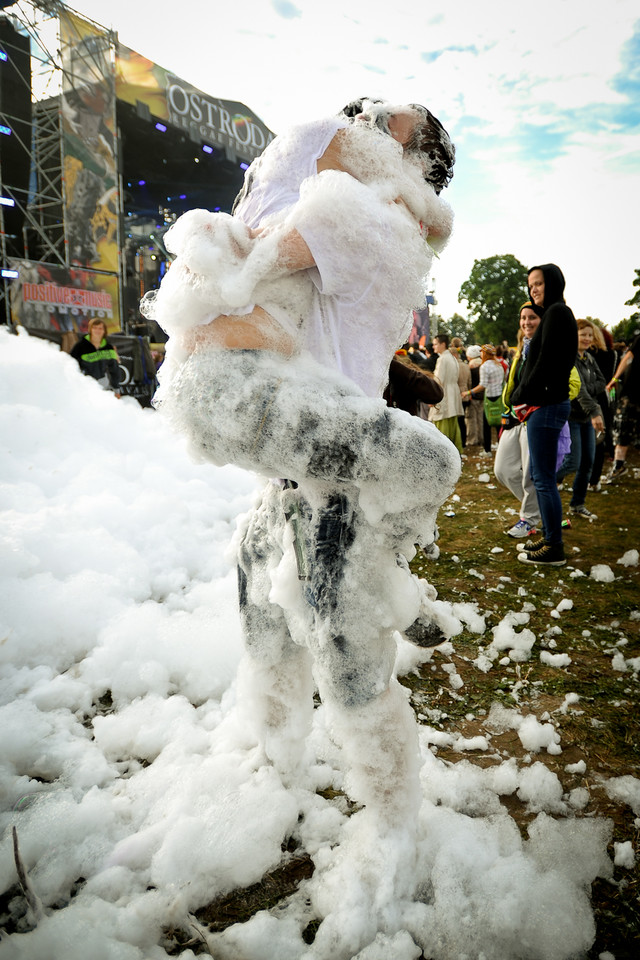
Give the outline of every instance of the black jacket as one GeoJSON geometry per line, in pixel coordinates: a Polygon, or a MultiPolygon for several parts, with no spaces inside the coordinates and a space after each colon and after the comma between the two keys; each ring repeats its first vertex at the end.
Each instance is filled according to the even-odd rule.
{"type": "Polygon", "coordinates": [[[561,271],[554,263],[531,268],[541,270],[545,280],[545,292],[542,319],[531,341],[527,359],[520,381],[512,392],[511,399],[512,405],[526,404],[532,406],[544,406],[563,402],[569,399],[569,378],[577,353],[577,327],[575,318],[570,308],[565,304],[563,296],[565,282],[561,271]]]}
{"type": "Polygon", "coordinates": [[[83,373],[99,380],[107,376],[112,389],[117,391],[120,381],[120,370],[117,353],[112,345],[107,339],[103,338],[99,348],[95,349],[88,334],[77,342],[71,351],[71,356],[77,360],[83,373]]]}
{"type": "Polygon", "coordinates": [[[434,378],[415,365],[407,358],[406,360],[396,355],[392,359],[389,372],[389,381],[383,395],[388,406],[400,408],[413,415],[417,415],[417,402],[420,400],[428,404],[435,404],[441,401],[444,395],[444,391],[439,381],[434,378]]]}
{"type": "Polygon", "coordinates": [[[598,398],[605,390],[606,382],[594,357],[586,351],[581,358],[578,354],[575,365],[578,371],[581,382],[580,392],[577,398],[572,401],[571,406],[570,420],[575,422],[584,423],[597,416],[602,416],[603,412],[598,398]]]}

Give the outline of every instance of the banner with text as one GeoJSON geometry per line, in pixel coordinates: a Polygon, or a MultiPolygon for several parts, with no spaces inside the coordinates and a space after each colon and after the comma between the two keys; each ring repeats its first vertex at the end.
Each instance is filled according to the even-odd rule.
{"type": "Polygon", "coordinates": [[[140,102],[147,106],[152,116],[177,128],[187,131],[192,138],[231,152],[242,160],[250,161],[259,155],[274,135],[250,109],[240,102],[222,100],[207,95],[136,52],[120,44],[117,49],[116,70],[116,98],[135,106],[140,102]]]}
{"type": "Polygon", "coordinates": [[[80,268],[67,269],[58,265],[13,259],[9,266],[18,276],[9,282],[11,321],[32,330],[53,330],[65,333],[87,333],[89,320],[93,317],[104,319],[108,333],[118,332],[121,327],[119,311],[118,278],[114,275],[99,273],[80,268]]]}

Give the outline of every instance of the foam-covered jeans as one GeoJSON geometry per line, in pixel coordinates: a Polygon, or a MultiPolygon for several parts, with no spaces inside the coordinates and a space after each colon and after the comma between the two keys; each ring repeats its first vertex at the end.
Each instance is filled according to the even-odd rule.
{"type": "Polygon", "coordinates": [[[263,351],[207,350],[188,359],[168,393],[168,413],[202,456],[218,464],[231,463],[294,483],[272,480],[265,485],[260,503],[245,519],[239,540],[238,573],[240,608],[247,654],[239,669],[238,699],[250,706],[250,722],[265,752],[283,774],[295,781],[312,712],[314,680],[346,757],[352,796],[395,822],[416,817],[419,798],[417,737],[413,715],[404,692],[392,675],[396,653],[395,630],[404,631],[435,599],[435,591],[410,573],[402,545],[433,541],[437,509],[452,490],[460,472],[460,457],[454,446],[433,425],[365,395],[356,385],[307,358],[286,359],[263,351]],[[376,738],[376,770],[367,763],[372,736],[376,738]],[[299,539],[306,571],[297,565],[294,537],[299,539]]]}
{"type": "Polygon", "coordinates": [[[558,441],[563,425],[567,421],[570,410],[570,401],[540,407],[527,418],[527,431],[530,455],[530,469],[536,492],[546,541],[551,544],[562,544],[562,505],[556,482],[558,445],[558,441]]]}

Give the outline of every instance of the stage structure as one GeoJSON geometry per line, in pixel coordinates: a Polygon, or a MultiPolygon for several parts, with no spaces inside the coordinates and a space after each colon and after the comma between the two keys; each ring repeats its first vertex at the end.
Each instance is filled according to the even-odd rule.
{"type": "Polygon", "coordinates": [[[81,16],[56,0],[9,3],[0,2],[0,223],[2,274],[0,289],[0,320],[58,340],[68,350],[94,315],[105,319],[109,333],[150,333],[152,341],[162,338],[158,330],[146,330],[137,310],[141,295],[158,285],[169,262],[162,235],[183,211],[198,207],[229,212],[248,165],[274,137],[255,114],[242,103],[213,98],[119,42],[117,34],[81,16]]]}

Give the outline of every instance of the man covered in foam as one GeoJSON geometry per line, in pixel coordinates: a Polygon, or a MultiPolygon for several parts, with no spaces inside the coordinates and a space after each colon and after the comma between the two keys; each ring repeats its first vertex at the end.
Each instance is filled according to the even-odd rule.
{"type": "MultiPolygon", "coordinates": [[[[304,125],[275,140],[249,169],[232,217],[195,210],[180,219],[165,238],[176,257],[153,302],[145,306],[170,334],[169,356],[163,367],[161,406],[204,457],[218,464],[232,463],[271,478],[239,534],[238,565],[240,608],[247,650],[239,675],[239,696],[266,756],[288,784],[304,782],[306,737],[311,728],[314,685],[318,688],[334,732],[343,749],[346,789],[376,823],[377,833],[396,832],[391,849],[407,853],[396,831],[411,832],[420,802],[417,733],[411,707],[393,675],[397,631],[411,630],[411,638],[428,644],[443,639],[450,626],[432,587],[410,574],[406,559],[416,542],[433,543],[437,510],[459,479],[460,459],[454,445],[429,423],[387,406],[381,398],[393,352],[405,340],[412,323],[412,309],[422,305],[433,248],[443,246],[451,230],[451,211],[438,194],[451,178],[455,151],[445,130],[426,109],[364,100],[351,103],[340,116],[304,125]]],[[[407,897],[411,886],[411,867],[403,871],[407,897]]]]}

